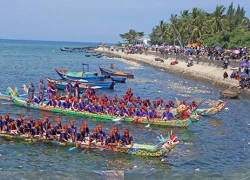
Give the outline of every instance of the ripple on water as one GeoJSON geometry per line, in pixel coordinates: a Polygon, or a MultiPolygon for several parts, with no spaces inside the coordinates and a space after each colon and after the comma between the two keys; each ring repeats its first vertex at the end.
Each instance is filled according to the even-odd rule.
{"type": "MultiPolygon", "coordinates": [[[[241,100],[227,100],[228,111],[223,111],[219,114],[211,117],[204,117],[197,123],[177,133],[177,136],[181,143],[168,156],[163,158],[139,157],[107,151],[97,151],[77,149],[71,151],[66,147],[59,147],[51,145],[38,143],[33,144],[15,141],[11,141],[0,138],[0,164],[1,176],[27,179],[39,177],[64,179],[66,174],[72,179],[77,178],[100,179],[107,176],[115,171],[124,171],[126,179],[211,179],[215,178],[232,179],[242,179],[250,177],[250,164],[249,160],[250,144],[249,134],[250,129],[249,106],[249,100],[241,96],[241,100]]],[[[203,99],[207,100],[200,107],[211,107],[220,97],[218,88],[210,84],[178,77],[152,67],[130,61],[104,59],[95,57],[85,58],[83,53],[74,53],[60,52],[59,48],[66,45],[64,43],[44,44],[39,42],[31,44],[9,43],[0,43],[0,47],[5,53],[0,53],[0,61],[2,62],[1,77],[5,81],[1,81],[0,92],[4,92],[8,86],[21,88],[21,84],[27,84],[32,81],[37,85],[41,77],[49,77],[58,79],[58,75],[54,72],[54,68],[63,68],[73,71],[81,71],[81,63],[89,63],[91,71],[99,72],[98,66],[109,68],[110,63],[115,63],[115,70],[127,71],[135,74],[135,79],[128,79],[125,84],[117,83],[114,91],[102,90],[98,91],[99,95],[107,92],[108,96],[123,95],[127,88],[131,87],[136,97],[155,99],[161,98],[167,101],[176,97],[180,100],[190,97],[188,104],[194,98],[198,103],[203,99]],[[50,53],[53,48],[55,53],[50,53]],[[11,53],[7,54],[10,49],[11,53]]],[[[96,127],[99,121],[83,117],[67,116],[20,108],[12,104],[1,104],[6,102],[0,101],[0,110],[2,114],[9,112],[14,119],[23,112],[26,118],[31,114],[36,120],[48,116],[51,122],[55,123],[55,119],[60,118],[64,125],[71,119],[75,119],[75,124],[79,127],[84,120],[88,121],[90,129],[96,127]]],[[[128,128],[133,136],[135,141],[141,143],[159,143],[156,137],[161,134],[165,136],[172,130],[177,128],[165,128],[152,126],[151,130],[140,124],[101,122],[108,132],[114,125],[118,125],[120,132],[128,128]]]]}

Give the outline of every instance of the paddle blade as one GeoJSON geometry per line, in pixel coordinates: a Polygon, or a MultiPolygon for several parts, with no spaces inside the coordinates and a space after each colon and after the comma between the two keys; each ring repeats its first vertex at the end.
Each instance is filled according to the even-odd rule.
{"type": "Polygon", "coordinates": [[[71,151],[77,148],[75,147],[73,147],[68,150],[71,151]]]}
{"type": "Polygon", "coordinates": [[[123,119],[121,118],[117,118],[112,120],[114,122],[121,121],[123,119]]]}
{"type": "Polygon", "coordinates": [[[150,124],[149,124],[144,127],[148,128],[150,127],[150,124]]]}

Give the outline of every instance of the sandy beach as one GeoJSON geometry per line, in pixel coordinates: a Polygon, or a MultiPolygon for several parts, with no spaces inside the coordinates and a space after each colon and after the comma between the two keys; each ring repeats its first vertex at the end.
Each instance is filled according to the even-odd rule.
{"type": "MultiPolygon", "coordinates": [[[[226,71],[221,68],[217,68],[219,67],[212,65],[214,64],[209,65],[209,62],[196,64],[196,62],[195,61],[194,66],[188,67],[187,68],[187,63],[183,61],[179,61],[179,63],[175,65],[170,65],[170,61],[176,60],[171,58],[165,59],[164,58],[164,62],[155,61],[156,56],[154,55],[136,54],[127,54],[123,52],[111,51],[106,48],[105,48],[100,47],[95,50],[98,52],[106,53],[110,53],[121,56],[122,59],[135,61],[148,64],[158,68],[163,69],[166,71],[177,75],[186,77],[196,79],[204,80],[224,87],[225,88],[238,86],[239,84],[237,80],[229,78],[224,80],[223,79],[223,73],[226,71]]],[[[230,65],[227,70],[226,70],[229,76],[230,76],[231,72],[230,67],[231,69],[230,65]]]]}

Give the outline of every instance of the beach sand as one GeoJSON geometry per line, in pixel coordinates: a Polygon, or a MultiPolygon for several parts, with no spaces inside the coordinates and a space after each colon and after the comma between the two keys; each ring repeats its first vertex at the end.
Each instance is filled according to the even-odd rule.
{"type": "MultiPolygon", "coordinates": [[[[169,59],[164,59],[164,62],[155,61],[156,56],[154,55],[136,54],[127,54],[123,52],[111,51],[106,48],[100,47],[96,49],[96,51],[102,53],[109,53],[121,56],[122,59],[134,61],[151,65],[160,69],[163,69],[168,72],[181,76],[189,78],[197,79],[206,81],[223,87],[223,89],[233,87],[235,87],[239,86],[239,82],[236,80],[229,77],[228,78],[228,79],[223,80],[223,73],[226,71],[222,68],[223,67],[219,68],[218,67],[213,65],[214,64],[209,65],[209,62],[196,64],[196,61],[194,61],[194,65],[190,67],[187,67],[187,63],[183,61],[179,61],[179,63],[175,65],[170,65],[170,62],[175,60],[176,59],[167,58],[169,59]]],[[[226,70],[229,76],[231,75],[232,70],[230,70],[230,65],[227,70],[226,70]]],[[[243,90],[248,94],[250,94],[250,90],[243,90]]]]}

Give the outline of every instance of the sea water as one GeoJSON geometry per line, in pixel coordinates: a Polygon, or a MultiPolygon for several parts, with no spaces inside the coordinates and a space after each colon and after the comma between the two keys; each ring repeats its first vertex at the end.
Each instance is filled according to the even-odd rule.
{"type": "MultiPolygon", "coordinates": [[[[226,106],[230,109],[209,117],[202,117],[200,121],[177,133],[180,144],[166,157],[160,158],[136,156],[114,152],[95,150],[86,150],[77,148],[70,151],[68,147],[60,147],[48,144],[21,142],[0,138],[0,171],[1,177],[34,179],[39,177],[48,178],[63,179],[67,176],[71,179],[77,178],[88,179],[165,179],[173,178],[178,179],[201,179],[208,178],[241,179],[250,177],[250,162],[249,158],[250,148],[250,111],[249,100],[243,96],[239,100],[228,100],[226,106]]],[[[91,71],[99,72],[98,65],[108,69],[112,62],[115,66],[114,70],[131,72],[135,74],[135,78],[123,84],[116,83],[114,90],[96,90],[99,95],[106,93],[112,97],[116,95],[119,97],[125,94],[128,88],[132,88],[135,97],[140,96],[142,100],[148,98],[152,100],[162,98],[165,102],[176,97],[180,100],[190,97],[189,101],[195,99],[198,103],[203,99],[207,100],[200,107],[209,107],[220,98],[218,87],[199,81],[195,81],[175,76],[161,70],[142,64],[121,60],[97,58],[95,56],[85,57],[86,52],[61,52],[59,47],[82,47],[98,45],[94,43],[51,42],[0,40],[0,92],[4,93],[8,87],[17,87],[22,94],[22,85],[34,82],[36,90],[41,77],[46,83],[46,77],[60,79],[54,68],[61,68],[70,71],[82,71],[81,63],[89,64],[91,71]]],[[[42,119],[47,115],[53,124],[57,118],[61,119],[63,124],[68,124],[69,120],[73,119],[78,128],[86,120],[91,130],[100,122],[95,119],[90,119],[85,117],[67,116],[18,107],[12,102],[0,101],[0,111],[2,115],[8,112],[14,120],[22,113],[27,117],[31,114],[35,120],[42,119]]],[[[168,128],[153,126],[147,128],[141,124],[117,122],[101,122],[105,131],[109,132],[116,124],[121,134],[128,127],[136,143],[158,143],[157,136],[161,135],[166,136],[173,128],[168,128]]]]}

